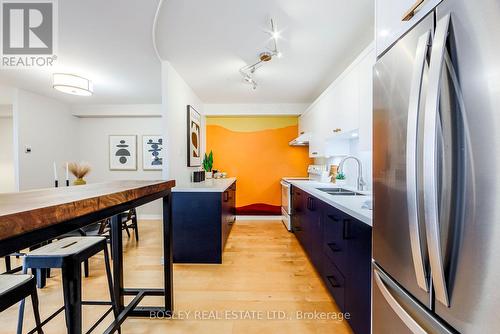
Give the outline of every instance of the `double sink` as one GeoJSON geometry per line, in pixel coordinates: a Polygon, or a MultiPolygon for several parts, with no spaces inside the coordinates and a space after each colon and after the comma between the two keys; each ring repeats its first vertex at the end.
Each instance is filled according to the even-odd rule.
{"type": "Polygon", "coordinates": [[[317,188],[317,190],[319,190],[328,194],[338,196],[365,196],[364,194],[353,191],[347,189],[341,188],[317,188]]]}

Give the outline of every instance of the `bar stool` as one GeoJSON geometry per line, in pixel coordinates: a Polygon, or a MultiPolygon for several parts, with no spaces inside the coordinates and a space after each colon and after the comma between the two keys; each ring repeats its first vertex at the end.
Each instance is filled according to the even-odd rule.
{"type": "MultiPolygon", "coordinates": [[[[38,300],[35,279],[33,275],[19,275],[5,274],[0,276],[0,313],[20,301],[24,301],[25,297],[31,296],[36,326],[35,329],[39,334],[43,334],[42,326],[40,320],[38,305],[38,300]]],[[[17,333],[22,334],[22,322],[18,327],[17,333]]]]}
{"type": "MultiPolygon", "coordinates": [[[[64,306],[58,310],[41,324],[43,325],[54,317],[64,309],[68,333],[82,333],[82,305],[112,305],[91,328],[88,332],[91,332],[113,310],[116,319],[119,312],[115,300],[109,259],[106,238],[102,237],[69,237],[61,239],[36,249],[23,257],[23,272],[26,273],[28,269],[51,268],[61,268],[62,272],[62,277],[64,301],[64,306]],[[81,268],[83,262],[101,251],[104,251],[105,268],[111,302],[99,301],[82,301],[81,294],[81,287],[82,275],[81,268]]],[[[24,310],[24,302],[21,302],[19,313],[19,321],[21,328],[24,310]]]]}

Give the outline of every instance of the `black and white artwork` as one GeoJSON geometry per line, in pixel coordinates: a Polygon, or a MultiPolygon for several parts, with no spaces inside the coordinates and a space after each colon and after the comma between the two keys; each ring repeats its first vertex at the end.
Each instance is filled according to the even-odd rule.
{"type": "Polygon", "coordinates": [[[137,137],[134,135],[109,135],[109,152],[110,170],[137,170],[137,137]]]}
{"type": "Polygon", "coordinates": [[[190,167],[196,167],[201,166],[201,116],[192,106],[188,105],[187,108],[187,158],[187,165],[190,167]]]}
{"type": "Polygon", "coordinates": [[[143,170],[162,170],[164,162],[165,153],[164,151],[165,149],[163,137],[158,135],[144,135],[142,138],[143,167],[143,170]]]}

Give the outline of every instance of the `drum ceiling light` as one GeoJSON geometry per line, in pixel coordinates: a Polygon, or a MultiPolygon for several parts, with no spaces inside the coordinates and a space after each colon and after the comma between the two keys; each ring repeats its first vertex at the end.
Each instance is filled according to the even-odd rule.
{"type": "Polygon", "coordinates": [[[93,93],[93,88],[92,81],[83,77],[71,74],[59,73],[53,73],[53,88],[64,93],[81,96],[91,96],[93,93]]]}

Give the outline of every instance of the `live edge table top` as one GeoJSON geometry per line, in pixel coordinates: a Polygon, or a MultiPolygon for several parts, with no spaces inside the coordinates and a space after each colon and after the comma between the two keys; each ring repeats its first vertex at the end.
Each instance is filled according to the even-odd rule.
{"type": "Polygon", "coordinates": [[[98,211],[142,198],[170,191],[176,185],[174,180],[168,181],[115,181],[70,187],[53,188],[19,192],[15,193],[0,194],[0,240],[2,240],[57,224],[98,211]]]}

